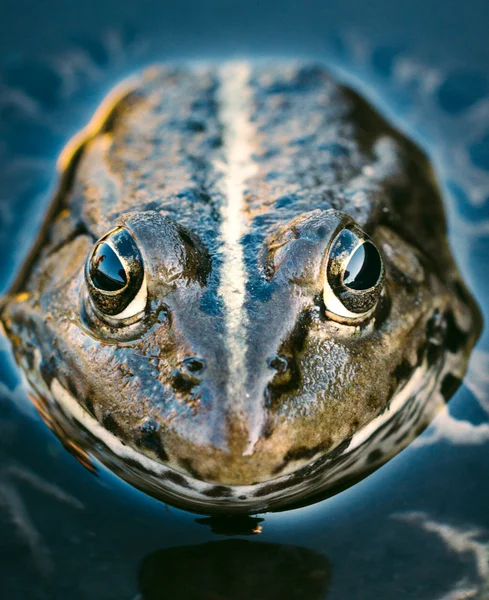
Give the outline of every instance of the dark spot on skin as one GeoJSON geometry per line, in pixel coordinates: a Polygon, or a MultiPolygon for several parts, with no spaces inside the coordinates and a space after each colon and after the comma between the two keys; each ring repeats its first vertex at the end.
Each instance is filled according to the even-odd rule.
{"type": "Polygon", "coordinates": [[[446,339],[445,343],[447,348],[450,352],[455,353],[465,346],[467,342],[468,336],[465,332],[461,330],[457,324],[453,314],[450,310],[445,314],[446,328],[446,339]]]}
{"type": "MultiPolygon", "coordinates": [[[[350,445],[352,437],[350,437],[339,444],[336,448],[320,457],[311,465],[307,465],[298,470],[293,476],[301,476],[307,477],[310,472],[320,470],[326,462],[327,463],[336,460],[344,454],[350,445]]],[[[331,439],[327,439],[324,443],[325,448],[331,446],[331,439]]]]}
{"type": "MultiPolygon", "coordinates": [[[[197,188],[191,187],[193,188],[186,188],[182,190],[176,195],[178,199],[184,200],[192,204],[197,203],[203,202],[207,204],[211,202],[211,197],[205,190],[197,188]]],[[[161,208],[161,204],[160,202],[158,210],[162,209],[161,208]]]]}
{"type": "Polygon", "coordinates": [[[195,244],[191,237],[184,231],[182,229],[179,233],[181,238],[184,242],[186,244],[190,247],[193,248],[195,247],[195,244]]]}
{"type": "Polygon", "coordinates": [[[193,173],[197,175],[201,174],[201,175],[206,173],[208,169],[208,165],[203,157],[197,156],[192,154],[188,154],[185,158],[186,158],[193,173]]]}
{"type": "Polygon", "coordinates": [[[191,104],[190,110],[192,114],[202,111],[211,113],[215,113],[217,104],[214,97],[215,89],[214,86],[209,89],[209,93],[202,97],[199,97],[192,101],[191,104]]]}
{"type": "Polygon", "coordinates": [[[84,399],[84,402],[86,410],[94,417],[95,417],[95,414],[93,402],[90,396],[87,395],[84,399]]]}
{"type": "Polygon", "coordinates": [[[254,161],[261,162],[268,160],[279,154],[279,149],[277,148],[268,148],[267,150],[259,154],[252,154],[252,158],[254,161]]]}
{"type": "Polygon", "coordinates": [[[217,498],[228,497],[232,496],[232,492],[228,487],[224,486],[213,486],[213,487],[203,492],[205,496],[212,498],[217,498]]]}
{"type": "Polygon", "coordinates": [[[463,381],[449,372],[444,378],[442,382],[440,390],[443,397],[446,402],[451,398],[463,381]]]}
{"type": "Polygon", "coordinates": [[[290,483],[289,479],[287,477],[285,480],[275,483],[269,484],[257,489],[253,495],[253,497],[258,498],[262,497],[279,492],[289,487],[290,483]]]}
{"type": "Polygon", "coordinates": [[[421,424],[417,426],[415,432],[415,437],[419,436],[426,428],[428,426],[425,424],[421,424]]]}
{"type": "Polygon", "coordinates": [[[437,344],[428,344],[426,353],[428,366],[431,367],[435,365],[443,355],[443,347],[437,344]]]}
{"type": "Polygon", "coordinates": [[[301,447],[288,451],[285,457],[286,462],[287,461],[306,460],[311,458],[321,451],[325,449],[325,444],[321,444],[313,448],[301,447]]]}
{"type": "Polygon", "coordinates": [[[299,137],[291,140],[289,143],[289,146],[303,146],[308,145],[313,143],[316,136],[314,134],[312,135],[299,137]]]}
{"type": "Polygon", "coordinates": [[[201,199],[206,203],[212,202],[211,201],[212,199],[210,195],[206,192],[202,190],[200,190],[199,193],[201,199]]]}
{"type": "Polygon", "coordinates": [[[346,451],[350,445],[351,441],[351,437],[339,444],[338,446],[325,456],[325,458],[331,459],[335,459],[346,451]]]}
{"type": "MultiPolygon", "coordinates": [[[[274,431],[273,424],[272,420],[268,419],[262,429],[261,434],[262,439],[269,439],[273,432],[274,431]]],[[[269,407],[272,400],[270,396],[268,388],[265,392],[265,407],[269,407]]]]}
{"type": "Polygon", "coordinates": [[[330,143],[322,144],[318,146],[318,150],[322,151],[326,151],[336,158],[345,157],[350,156],[350,150],[348,147],[338,143],[330,143]]]}
{"type": "Polygon", "coordinates": [[[84,404],[92,416],[95,416],[94,411],[93,402],[91,398],[89,393],[78,392],[73,379],[67,378],[68,379],[63,378],[61,382],[63,386],[77,402],[84,404]],[[81,396],[81,402],[79,401],[81,396]]]}
{"type": "Polygon", "coordinates": [[[207,141],[207,145],[208,145],[210,149],[217,149],[221,147],[223,142],[222,141],[222,136],[213,136],[207,141]]]}
{"type": "MultiPolygon", "coordinates": [[[[72,397],[78,403],[87,410],[91,416],[97,419],[94,408],[93,399],[93,395],[89,390],[83,389],[79,391],[77,388],[73,379],[67,378],[61,375],[60,382],[63,388],[67,390],[72,397]]],[[[41,366],[41,373],[45,379],[48,375],[49,370],[47,365],[43,371],[44,362],[41,366]]],[[[52,363],[51,369],[54,370],[54,361],[59,360],[59,357],[55,358],[54,354],[49,362],[52,363]]]]}
{"type": "MultiPolygon", "coordinates": [[[[40,368],[40,372],[43,380],[49,388],[53,380],[52,369],[47,361],[42,361],[40,368]]],[[[33,363],[34,356],[32,352],[32,361],[33,362],[29,361],[29,365],[32,369],[33,363]]]]}
{"type": "MultiPolygon", "coordinates": [[[[470,306],[472,302],[472,299],[464,285],[459,281],[456,281],[454,285],[454,286],[457,296],[461,301],[464,305],[466,305],[470,306]]],[[[489,218],[489,214],[487,214],[485,218],[489,218]]]]}
{"type": "MultiPolygon", "coordinates": [[[[373,409],[378,408],[379,404],[379,398],[377,394],[373,394],[368,397],[366,402],[368,407],[373,409]]],[[[392,390],[389,393],[389,397],[390,397],[394,394],[396,386],[394,386],[392,390]]]]}
{"type": "Polygon", "coordinates": [[[282,463],[272,471],[275,476],[287,466],[289,462],[303,460],[307,460],[312,458],[327,447],[324,443],[312,448],[302,447],[290,450],[287,452],[282,463]]]}
{"type": "Polygon", "coordinates": [[[264,181],[268,182],[269,181],[273,181],[280,178],[281,175],[282,174],[276,171],[271,171],[265,175],[264,180],[264,181]]]}
{"type": "Polygon", "coordinates": [[[395,444],[398,445],[404,442],[409,435],[410,433],[409,431],[405,431],[404,433],[395,440],[395,444]]]}
{"type": "Polygon", "coordinates": [[[206,129],[206,125],[204,122],[195,120],[188,120],[185,125],[185,129],[192,132],[196,133],[200,133],[205,131],[206,129]]]}
{"type": "MultiPolygon", "coordinates": [[[[124,466],[132,469],[135,471],[141,471],[142,468],[146,473],[147,471],[141,465],[138,461],[130,458],[125,458],[124,461],[124,466]]],[[[161,479],[165,479],[164,475],[161,479]]]]}
{"type": "Polygon", "coordinates": [[[180,466],[192,477],[196,479],[201,479],[201,475],[200,474],[194,467],[190,458],[181,458],[179,461],[180,466]]]}
{"type": "Polygon", "coordinates": [[[368,455],[366,460],[367,464],[372,464],[377,462],[382,459],[383,455],[383,453],[380,449],[376,449],[371,452],[368,455]]]}
{"type": "Polygon", "coordinates": [[[398,383],[405,381],[410,377],[414,369],[414,367],[410,364],[408,360],[403,359],[399,365],[393,370],[392,375],[398,383]]]}
{"type": "Polygon", "coordinates": [[[202,311],[204,313],[211,316],[217,316],[223,312],[223,303],[222,299],[218,297],[216,299],[215,289],[207,289],[204,293],[201,298],[200,304],[200,308],[202,311]]]}
{"type": "Polygon", "coordinates": [[[254,219],[253,222],[253,226],[257,228],[263,228],[267,227],[272,224],[275,219],[275,216],[271,214],[265,214],[261,215],[257,215],[254,219]]]}
{"type": "Polygon", "coordinates": [[[274,205],[276,209],[287,208],[293,204],[296,200],[296,197],[293,195],[286,195],[280,197],[276,199],[274,205]]]}
{"type": "MultiPolygon", "coordinates": [[[[149,211],[156,211],[160,210],[161,205],[160,201],[152,201],[145,204],[141,207],[142,212],[149,211]]],[[[141,189],[146,189],[147,185],[146,183],[142,184],[141,185],[141,189]]]]}
{"type": "Polygon", "coordinates": [[[113,415],[107,410],[102,417],[102,424],[106,430],[114,435],[119,438],[123,436],[123,432],[117,423],[113,415]]]}
{"type": "Polygon", "coordinates": [[[425,343],[418,348],[417,353],[417,361],[416,366],[420,366],[422,364],[425,354],[426,354],[427,346],[425,343]]]}
{"type": "Polygon", "coordinates": [[[385,441],[397,432],[398,432],[401,427],[402,422],[400,418],[398,417],[391,422],[388,422],[381,426],[375,434],[377,437],[382,436],[380,441],[385,441]]]}
{"type": "Polygon", "coordinates": [[[191,487],[186,480],[184,476],[174,471],[167,471],[162,477],[162,479],[165,479],[172,482],[173,483],[187,489],[191,487]]]}
{"type": "Polygon", "coordinates": [[[165,451],[161,440],[159,423],[154,419],[148,419],[139,427],[139,436],[137,436],[135,441],[138,446],[146,448],[156,453],[161,460],[166,461],[168,460],[168,456],[165,451]]]}
{"type": "MultiPolygon", "coordinates": [[[[373,316],[375,320],[374,321],[374,326],[376,330],[381,329],[386,321],[390,313],[392,302],[390,296],[387,294],[381,294],[379,299],[373,316]]],[[[364,327],[367,327],[370,321],[366,321],[364,327]]]]}

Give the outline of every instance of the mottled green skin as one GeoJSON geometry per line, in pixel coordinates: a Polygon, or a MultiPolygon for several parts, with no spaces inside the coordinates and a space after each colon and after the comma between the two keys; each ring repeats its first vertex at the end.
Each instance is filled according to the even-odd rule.
{"type": "Polygon", "coordinates": [[[17,357],[28,373],[36,369],[47,383],[55,376],[99,422],[130,446],[196,479],[231,486],[265,482],[293,471],[336,448],[385,409],[391,399],[423,361],[429,365],[426,378],[441,370],[448,352],[461,354],[457,378],[461,377],[480,325],[477,309],[464,290],[446,241],[443,208],[429,164],[421,151],[392,128],[356,94],[337,84],[320,68],[292,65],[253,67],[251,78],[255,173],[247,182],[244,209],[247,228],[242,238],[247,273],[246,334],[247,396],[238,400],[227,397],[228,361],[224,307],[218,293],[223,249],[220,228],[220,206],[223,201],[217,165],[224,160],[216,98],[216,69],[163,68],[146,73],[135,92],[116,106],[104,132],[86,141],[64,179],[58,203],[41,243],[6,303],[2,318],[17,357]],[[145,320],[123,330],[114,330],[84,316],[84,263],[95,241],[116,225],[127,224],[137,240],[147,268],[149,303],[145,320]],[[372,238],[383,256],[386,274],[385,292],[373,316],[360,326],[343,325],[325,317],[322,294],[325,253],[343,220],[337,210],[350,216],[372,238]],[[206,364],[200,373],[191,373],[182,361],[195,356],[206,364]],[[279,374],[269,365],[278,354],[287,361],[288,369],[279,374]],[[250,432],[258,422],[261,430],[252,450],[249,446],[250,432]],[[42,365],[35,365],[35,350],[40,351],[42,365]]]}

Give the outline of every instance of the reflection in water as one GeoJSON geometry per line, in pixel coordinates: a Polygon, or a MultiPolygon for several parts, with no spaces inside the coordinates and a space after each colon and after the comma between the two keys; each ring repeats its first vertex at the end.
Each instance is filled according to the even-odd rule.
{"type": "Polygon", "coordinates": [[[83,510],[84,506],[79,500],[66,492],[54,482],[47,480],[37,472],[33,465],[24,463],[14,457],[11,449],[22,445],[22,420],[16,410],[28,413],[30,406],[23,398],[23,392],[12,369],[12,365],[5,357],[5,346],[0,342],[0,466],[0,517],[5,517],[15,530],[14,542],[9,543],[9,552],[15,552],[15,545],[27,548],[34,564],[42,575],[49,576],[54,570],[54,564],[46,543],[34,518],[30,513],[28,499],[34,492],[41,492],[47,500],[56,501],[77,510],[83,510]]]}
{"type": "MultiPolygon", "coordinates": [[[[455,418],[446,405],[429,428],[426,434],[416,439],[413,443],[413,447],[422,447],[444,441],[454,445],[479,446],[486,444],[489,440],[489,422],[483,422],[474,424],[463,418],[455,418]]],[[[466,384],[478,402],[480,408],[485,414],[489,414],[489,353],[477,349],[472,356],[466,384]]]]}
{"type": "Polygon", "coordinates": [[[255,543],[245,540],[227,540],[160,550],[150,555],[144,560],[140,570],[139,585],[143,600],[285,600],[318,600],[326,598],[331,578],[331,567],[329,561],[320,554],[305,548],[269,543],[255,543]]]}
{"type": "Polygon", "coordinates": [[[422,512],[405,512],[393,516],[397,519],[411,524],[420,526],[424,531],[439,537],[449,551],[458,556],[461,561],[465,559],[467,566],[463,578],[457,581],[448,594],[440,600],[453,600],[474,598],[484,600],[489,598],[489,544],[487,532],[479,527],[456,527],[449,523],[435,520],[426,513],[422,512]]]}

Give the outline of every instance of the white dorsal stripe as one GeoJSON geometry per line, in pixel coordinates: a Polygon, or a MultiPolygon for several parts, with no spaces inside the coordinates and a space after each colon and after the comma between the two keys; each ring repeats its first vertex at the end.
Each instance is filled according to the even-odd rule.
{"type": "MultiPolygon", "coordinates": [[[[227,396],[233,407],[239,411],[244,405],[247,392],[246,338],[247,326],[247,317],[245,309],[246,273],[241,237],[244,227],[243,211],[247,180],[255,173],[256,166],[252,158],[252,142],[256,132],[251,121],[252,103],[252,95],[249,83],[250,67],[247,62],[228,62],[219,69],[218,111],[223,133],[224,163],[217,166],[221,174],[219,186],[223,197],[221,211],[221,232],[223,243],[223,262],[221,272],[219,293],[224,302],[225,310],[229,373],[227,385],[227,396]]],[[[249,423],[249,453],[258,437],[260,424],[249,423]]]]}

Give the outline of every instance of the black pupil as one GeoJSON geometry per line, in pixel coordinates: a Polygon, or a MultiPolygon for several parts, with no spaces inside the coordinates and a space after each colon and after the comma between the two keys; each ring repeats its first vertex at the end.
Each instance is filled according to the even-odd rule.
{"type": "Polygon", "coordinates": [[[351,289],[356,290],[366,290],[371,288],[376,285],[380,277],[382,268],[381,259],[378,251],[372,243],[367,241],[357,248],[351,257],[346,268],[344,276],[344,284],[351,289]]]}
{"type": "Polygon", "coordinates": [[[107,243],[101,243],[95,251],[91,259],[90,276],[95,287],[102,291],[115,292],[124,288],[127,283],[127,276],[123,266],[120,260],[112,248],[107,243]]]}

